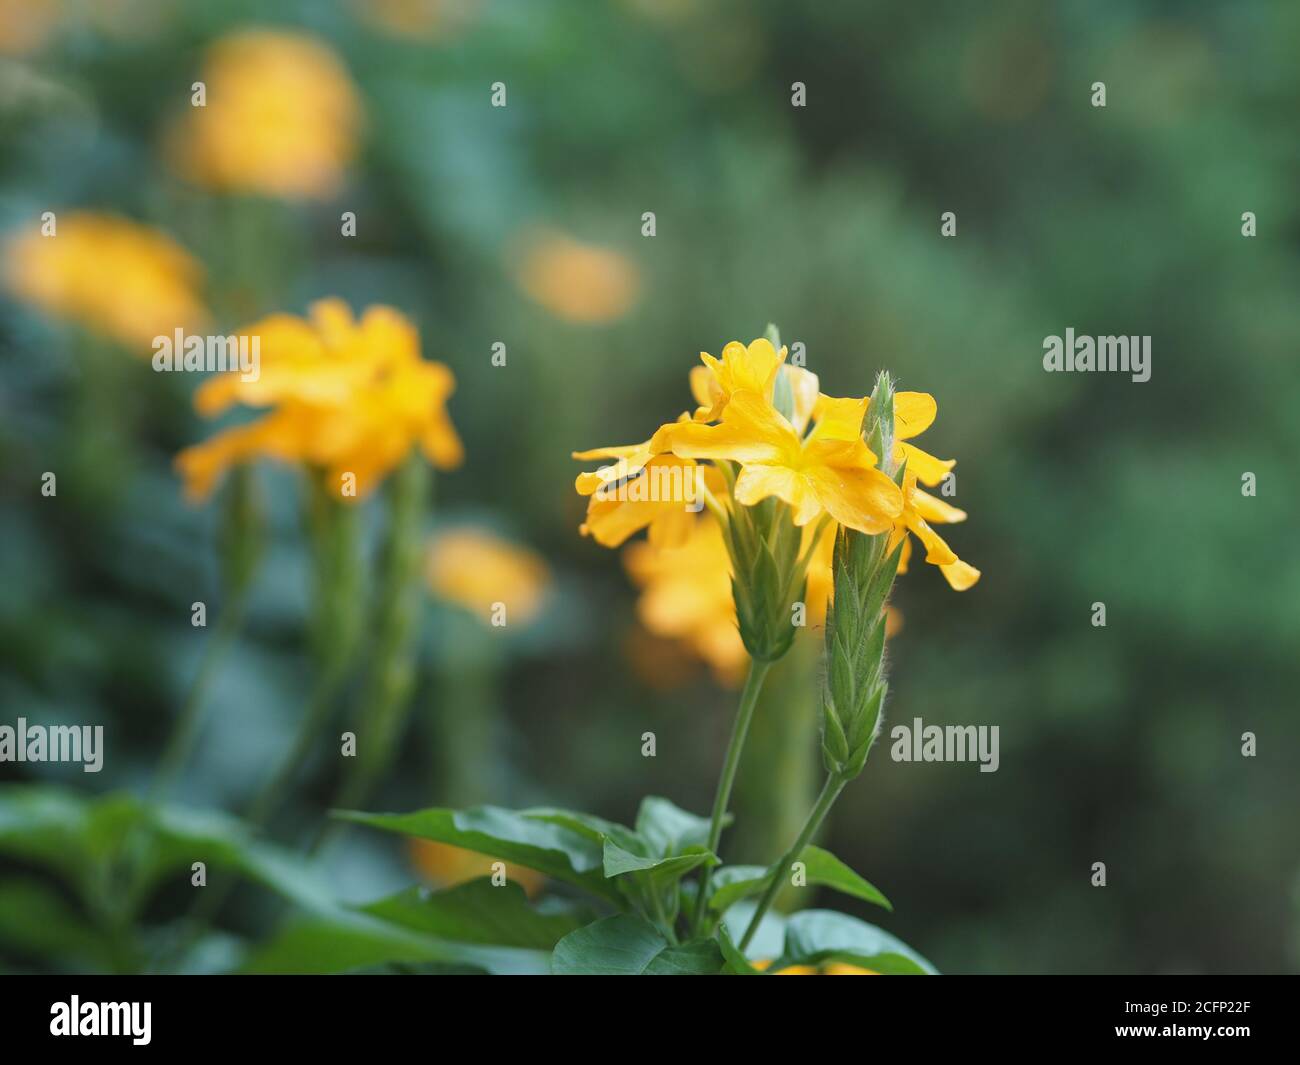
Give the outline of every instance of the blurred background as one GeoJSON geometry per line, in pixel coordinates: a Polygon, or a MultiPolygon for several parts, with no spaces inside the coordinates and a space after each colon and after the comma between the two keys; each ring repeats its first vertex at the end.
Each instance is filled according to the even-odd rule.
{"type": "MultiPolygon", "coordinates": [[[[0,230],[8,282],[0,310],[0,722],[103,723],[108,752],[98,776],[68,765],[0,765],[2,781],[143,792],[213,631],[190,625],[193,601],[220,610],[220,500],[186,503],[171,459],[213,431],[189,401],[198,376],[153,374],[133,323],[102,324],[136,289],[88,250],[81,314],[57,313],[30,289],[21,241],[45,213],[103,212],[156,230],[191,257],[193,294],[218,332],[328,296],[401,309],[458,382],[448,408],[467,450],[460,469],[438,475],[423,533],[453,553],[428,558],[410,722],[368,808],[402,810],[439,803],[564,804],[628,822],[646,792],[707,812],[737,693],[691,642],[646,630],[622,556],[582,537],[571,450],[638,441],[691,404],[685,376],[699,355],[777,325],[832,395],[866,394],[879,367],[940,402],[926,449],[958,460],[956,501],[971,517],[947,538],[984,579],[961,596],[920,563],[898,585],[889,721],[1001,726],[1001,766],[893,763],[882,743],[835,812],[827,845],[891,896],[896,913],[871,916],[950,972],[1282,972],[1300,967],[1299,561],[1294,457],[1300,449],[1300,303],[1299,6],[1057,2],[801,5],[733,0],[359,0],[355,3],[0,2],[0,230]],[[1153,377],[1043,373],[1042,338],[1065,332],[1152,336],[1153,377]],[[193,129],[192,86],[244,79],[301,99],[325,132],[289,134],[255,101],[218,131],[193,129]],[[510,625],[490,627],[475,598],[512,602],[510,625]],[[47,470],[60,471],[56,497],[39,491],[47,470]],[[640,756],[645,731],[657,734],[657,758],[640,756]],[[806,83],[807,107],[791,107],[793,82],[806,83]],[[939,235],[945,211],[956,212],[957,236],[939,235]]],[[[213,678],[198,747],[175,791],[186,805],[240,810],[292,740],[312,666],[304,650],[311,603],[297,472],[265,462],[254,471],[271,527],[244,628],[213,678]]],[[[809,692],[816,634],[762,702],[729,858],[770,861],[806,807],[773,805],[767,773],[804,795],[817,771],[809,692]]],[[[331,880],[343,896],[366,900],[439,870],[392,839],[353,832],[328,853],[331,880]]],[[[290,841],[332,801],[334,759],[323,747],[306,767],[273,831],[290,841]]],[[[37,949],[0,921],[0,959],[11,969],[63,969],[88,964],[58,945],[37,949]]],[[[380,498],[359,511],[364,549],[378,550],[380,498]]],[[[222,923],[256,923],[256,900],[239,894],[222,923]]]]}

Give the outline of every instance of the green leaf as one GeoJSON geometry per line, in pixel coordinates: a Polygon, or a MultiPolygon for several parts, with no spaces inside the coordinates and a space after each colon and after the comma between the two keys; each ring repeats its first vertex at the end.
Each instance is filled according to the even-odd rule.
{"type": "Polygon", "coordinates": [[[589,836],[547,819],[490,806],[483,806],[464,811],[432,808],[405,814],[371,814],[355,811],[335,811],[335,817],[407,835],[455,845],[534,869],[556,879],[571,883],[611,902],[618,903],[622,900],[616,886],[604,879],[602,848],[589,836]]]}
{"type": "Polygon", "coordinates": [[[594,815],[562,809],[545,807],[521,811],[521,816],[558,825],[584,836],[600,846],[608,837],[625,848],[634,852],[638,850],[637,833],[622,824],[611,822],[594,815]]]}
{"type": "Polygon", "coordinates": [[[717,938],[724,958],[727,964],[726,971],[733,975],[759,975],[759,971],[752,966],[735,944],[725,924],[720,924],[717,930],[717,938]]]}
{"type": "Polygon", "coordinates": [[[438,892],[412,888],[362,907],[363,912],[411,930],[451,941],[550,951],[563,936],[593,920],[594,914],[585,908],[562,906],[558,904],[531,906],[522,888],[514,881],[495,887],[490,878],[481,878],[438,892]]]}
{"type": "Polygon", "coordinates": [[[249,958],[241,972],[265,974],[332,974],[400,963],[416,964],[433,962],[470,967],[487,972],[541,974],[547,972],[548,956],[545,952],[448,942],[363,913],[342,911],[333,916],[292,921],[249,958]]]}
{"type": "MultiPolygon", "coordinates": [[[[830,852],[815,846],[807,846],[798,859],[805,864],[807,884],[828,887],[850,896],[875,904],[892,911],[892,905],[882,892],[855,872],[830,852]]],[[[761,893],[766,884],[767,869],[761,867],[745,866],[731,866],[718,870],[713,879],[717,889],[709,900],[709,907],[716,911],[724,911],[737,902],[761,893]]]]}
{"type": "Polygon", "coordinates": [[[806,910],[791,915],[786,922],[783,954],[771,967],[772,973],[795,964],[819,965],[826,961],[837,960],[860,966],[884,974],[935,974],[936,970],[924,957],[893,936],[874,926],[845,914],[827,910],[806,910]]]}
{"type": "MultiPolygon", "coordinates": [[[[769,910],[763,917],[753,939],[743,953],[748,959],[772,959],[778,957],[784,950],[786,916],[769,910]]],[[[747,929],[757,906],[756,902],[742,901],[727,910],[723,916],[721,925],[738,947],[747,929]]]]}
{"type": "Polygon", "coordinates": [[[606,878],[613,878],[632,873],[646,875],[653,888],[660,890],[678,880],[688,872],[703,865],[717,863],[717,857],[702,847],[691,847],[687,853],[665,858],[645,857],[628,852],[607,838],[604,845],[603,866],[606,878]]]}
{"type": "Polygon", "coordinates": [[[649,854],[661,857],[683,854],[690,847],[707,847],[711,826],[710,820],[684,811],[665,798],[648,796],[641,802],[636,821],[636,832],[647,844],[649,854]]]}
{"type": "Polygon", "coordinates": [[[808,883],[828,887],[850,896],[875,904],[892,911],[893,907],[884,894],[830,852],[815,846],[807,846],[798,859],[805,864],[808,883]]]}
{"type": "Polygon", "coordinates": [[[12,950],[48,958],[57,958],[63,967],[72,964],[90,971],[112,969],[120,960],[120,955],[109,937],[94,927],[46,881],[23,878],[0,882],[0,943],[12,950]]]}
{"type": "Polygon", "coordinates": [[[102,894],[106,863],[128,849],[140,872],[140,887],[146,890],[177,870],[184,870],[188,882],[190,863],[201,859],[211,868],[227,868],[260,883],[305,908],[325,912],[335,906],[332,894],[301,858],[256,838],[241,821],[223,813],[170,805],[150,805],[125,792],[91,798],[51,787],[8,788],[0,797],[0,851],[59,872],[86,897],[102,894]]]}
{"type": "Polygon", "coordinates": [[[699,940],[673,947],[652,924],[633,914],[619,914],[595,922],[571,933],[557,944],[552,956],[551,969],[555,975],[704,975],[721,973],[725,961],[715,940],[699,940]]]}

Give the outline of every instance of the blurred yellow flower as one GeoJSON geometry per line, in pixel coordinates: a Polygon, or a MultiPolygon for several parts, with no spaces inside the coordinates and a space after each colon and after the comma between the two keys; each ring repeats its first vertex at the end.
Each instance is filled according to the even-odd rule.
{"type": "Polygon", "coordinates": [[[729,557],[720,527],[710,518],[693,518],[682,545],[671,549],[657,547],[649,541],[637,541],[624,551],[624,564],[634,583],[642,589],[636,608],[643,626],[655,635],[680,640],[711,665],[719,680],[730,685],[738,683],[749,660],[737,628],[731,585],[729,557]]]}
{"type": "MultiPolygon", "coordinates": [[[[447,887],[494,874],[493,866],[499,859],[452,845],[421,839],[410,839],[409,853],[413,865],[433,886],[447,887]]],[[[509,862],[503,862],[507,882],[517,882],[531,898],[541,890],[546,878],[541,873],[509,862]]]]}
{"type": "Polygon", "coordinates": [[[355,152],[362,115],[355,88],[342,62],[326,45],[304,34],[255,28],[221,38],[209,49],[199,79],[205,85],[206,106],[191,106],[171,129],[166,152],[177,170],[195,183],[220,190],[262,194],[287,199],[325,199],[335,193],[355,152]]]}
{"type": "Polygon", "coordinates": [[[19,298],[51,314],[63,317],[117,340],[143,357],[150,356],[153,337],[172,335],[177,328],[189,330],[202,326],[209,317],[198,292],[204,275],[199,262],[163,232],[119,217],[89,212],[55,213],[53,235],[44,235],[39,226],[18,235],[7,244],[4,254],[5,285],[19,298]]]}
{"type": "Polygon", "coordinates": [[[463,606],[487,622],[493,621],[494,604],[503,603],[511,623],[526,624],[537,616],[550,582],[550,572],[542,558],[534,552],[481,529],[464,528],[445,532],[434,538],[427,551],[425,572],[431,590],[440,598],[463,606]]]}
{"type": "MultiPolygon", "coordinates": [[[[788,966],[770,975],[880,975],[874,971],[845,963],[832,961],[821,966],[801,965],[788,966]]],[[[767,959],[760,959],[752,962],[753,967],[765,972],[771,965],[771,961],[767,959]]]]}
{"type": "Polygon", "coordinates": [[[175,460],[190,499],[203,499],[230,466],[262,456],[302,464],[324,474],[331,493],[345,500],[364,498],[417,447],[434,466],[448,470],[460,464],[464,451],[444,406],[454,387],[454,378],[447,366],[421,358],[418,331],[398,310],[372,305],[358,321],[343,300],[327,299],[313,304],[306,319],[278,313],[239,332],[260,342],[260,376],[246,381],[237,370],[208,379],[195,394],[195,407],[204,416],[213,416],[238,405],[272,410],[257,421],[220,432],[205,442],[182,451],[175,460]]]}
{"type": "Polygon", "coordinates": [[[53,33],[60,16],[60,5],[54,0],[0,0],[0,55],[27,55],[39,49],[53,33]]]}
{"type": "Polygon", "coordinates": [[[458,36],[464,32],[481,7],[483,0],[353,0],[352,6],[362,20],[383,31],[398,36],[409,36],[427,40],[443,40],[458,36]]]}
{"type": "Polygon", "coordinates": [[[616,251],[580,242],[564,234],[542,229],[529,235],[511,252],[517,282],[529,297],[556,316],[567,321],[585,324],[606,323],[622,317],[634,303],[640,288],[639,272],[631,261],[616,251]]]}

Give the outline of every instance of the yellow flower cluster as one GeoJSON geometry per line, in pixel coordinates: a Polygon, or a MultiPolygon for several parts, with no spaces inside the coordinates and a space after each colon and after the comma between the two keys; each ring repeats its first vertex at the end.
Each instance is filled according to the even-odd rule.
{"type": "Polygon", "coordinates": [[[17,235],[5,248],[4,271],[6,286],[18,297],[51,314],[65,318],[122,343],[143,357],[150,355],[152,338],[202,326],[209,317],[199,292],[204,275],[201,265],[165,233],[116,216],[90,212],[55,213],[50,229],[35,228],[17,235]]]}
{"type": "Polygon", "coordinates": [[[366,497],[417,446],[436,467],[447,469],[460,465],[464,451],[444,406],[455,385],[448,367],[422,358],[417,330],[402,314],[391,308],[373,305],[357,320],[343,300],[329,299],[314,303],[306,319],[286,314],[273,315],[240,332],[260,342],[260,376],[246,381],[237,370],[207,380],[195,394],[195,406],[202,415],[215,416],[236,405],[270,409],[261,419],[226,430],[178,454],[176,461],[191,499],[205,498],[228,467],[260,456],[300,463],[324,473],[329,490],[344,500],[366,497]]]}
{"type": "Polygon", "coordinates": [[[931,526],[965,520],[965,513],[917,487],[938,485],[956,463],[933,456],[910,442],[933,423],[938,407],[930,394],[901,391],[895,395],[892,467],[904,469],[900,484],[885,472],[862,436],[870,400],[825,396],[814,373],[786,363],[786,350],[760,338],[749,344],[728,343],[719,358],[701,352],[702,365],[692,369],[689,383],[698,407],[661,428],[645,443],[574,452],[574,459],[615,461],[577,477],[574,487],[589,500],[582,531],[604,546],[617,547],[644,528],[648,540],[627,550],[627,568],[644,592],[639,607],[642,620],[656,634],[684,639],[724,674],[733,671],[743,651],[736,636],[729,558],[722,531],[735,507],[754,507],[772,498],[787,504],[794,525],[803,529],[808,565],[807,624],[820,626],[831,590],[832,524],[872,535],[888,533],[890,550],[904,540],[901,573],[910,554],[910,533],[922,541],[928,562],[938,566],[954,590],[966,590],[978,580],[980,572],[958,558],[931,526]],[[693,485],[718,521],[694,515],[679,490],[693,485]]]}
{"type": "Polygon", "coordinates": [[[290,200],[327,198],[339,188],[345,168],[354,155],[362,115],[356,92],[343,64],[329,48],[309,36],[281,31],[248,30],[220,39],[209,51],[199,78],[204,84],[204,105],[190,107],[169,134],[168,153],[177,170],[196,184],[226,191],[257,193],[290,200]]]}

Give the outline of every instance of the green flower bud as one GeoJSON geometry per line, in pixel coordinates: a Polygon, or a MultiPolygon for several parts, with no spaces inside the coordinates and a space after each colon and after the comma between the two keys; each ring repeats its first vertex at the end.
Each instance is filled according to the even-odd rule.
{"type": "Polygon", "coordinates": [[[902,543],[887,551],[888,534],[869,536],[842,528],[837,535],[833,559],[834,597],[828,612],[826,630],[827,666],[823,697],[822,749],[827,771],[847,781],[860,773],[879,729],[887,686],[884,675],[884,659],[887,601],[901,556],[902,543]]]}
{"type": "Polygon", "coordinates": [[[732,587],[740,635],[750,656],[757,661],[775,661],[789,650],[796,633],[792,607],[804,596],[805,566],[800,564],[801,530],[794,526],[789,508],[775,499],[770,499],[751,507],[735,507],[725,533],[733,569],[732,587]]]}

